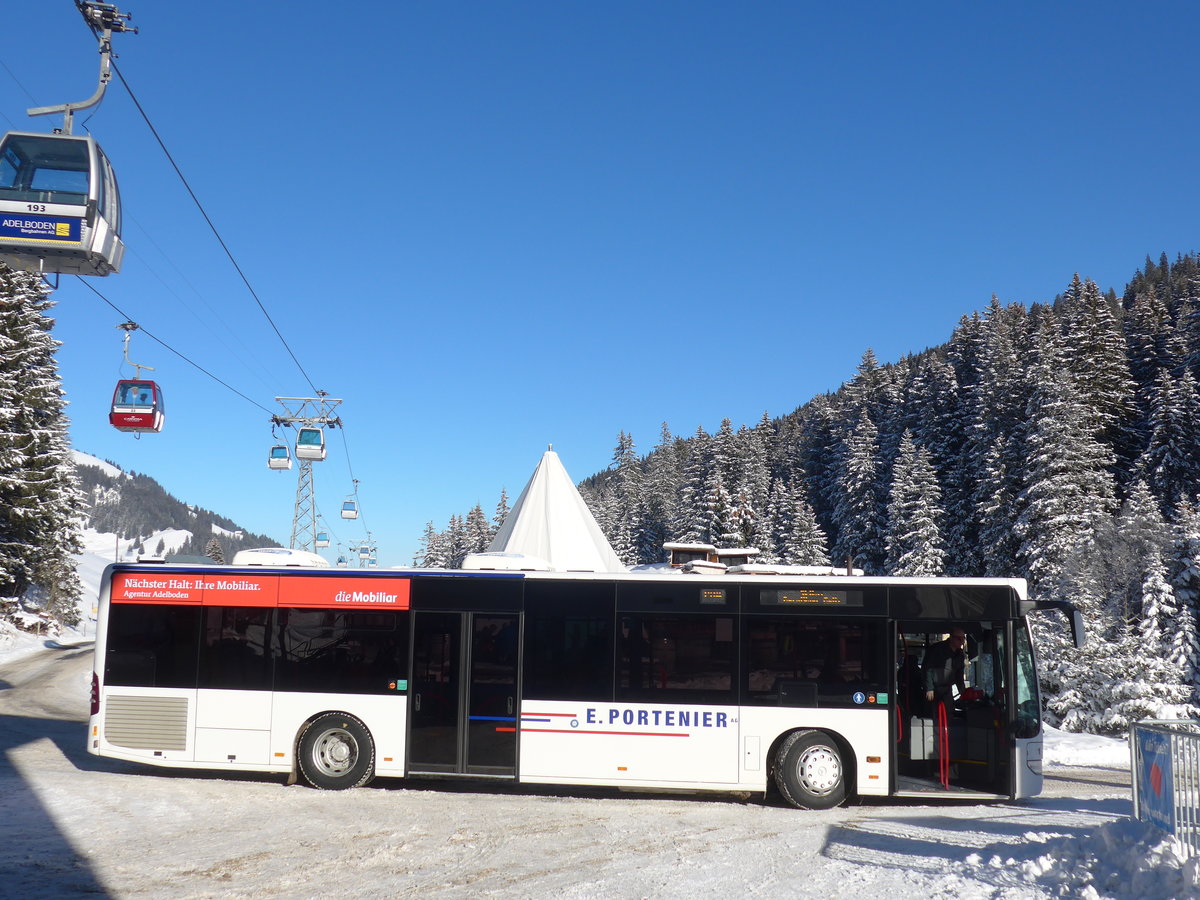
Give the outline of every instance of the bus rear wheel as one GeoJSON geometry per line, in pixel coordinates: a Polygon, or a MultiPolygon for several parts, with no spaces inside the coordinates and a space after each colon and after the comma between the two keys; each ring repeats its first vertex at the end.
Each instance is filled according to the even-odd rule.
{"type": "Polygon", "coordinates": [[[374,746],[369,731],[358,719],[343,713],[327,713],[316,718],[301,734],[298,747],[298,762],[300,773],[309,784],[316,788],[326,790],[341,790],[360,786],[367,783],[374,775],[374,746]]]}
{"type": "Polygon", "coordinates": [[[847,793],[846,770],[838,744],[828,733],[815,730],[793,732],[784,740],[777,754],[774,775],[776,784],[783,797],[794,807],[814,810],[834,808],[845,800],[847,793]]]}

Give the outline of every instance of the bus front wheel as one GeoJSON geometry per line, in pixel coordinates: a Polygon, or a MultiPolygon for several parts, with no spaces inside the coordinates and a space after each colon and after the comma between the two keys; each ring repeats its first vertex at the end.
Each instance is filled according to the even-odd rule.
{"type": "Polygon", "coordinates": [[[368,782],[374,775],[374,745],[368,729],[357,718],[341,713],[326,713],[313,720],[300,736],[298,748],[298,762],[300,773],[309,784],[316,788],[326,790],[340,790],[360,786],[368,782]]]}
{"type": "Polygon", "coordinates": [[[794,807],[814,810],[832,808],[845,801],[847,792],[846,769],[838,743],[828,734],[822,731],[809,730],[792,733],[783,741],[776,757],[775,782],[781,794],[794,807]]]}

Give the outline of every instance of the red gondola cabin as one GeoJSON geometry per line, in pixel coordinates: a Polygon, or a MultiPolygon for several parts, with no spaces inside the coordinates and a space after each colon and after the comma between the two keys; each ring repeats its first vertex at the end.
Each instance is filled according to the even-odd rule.
{"type": "Polygon", "coordinates": [[[109,420],[111,425],[122,431],[140,433],[156,433],[161,431],[164,422],[165,412],[162,389],[154,382],[145,380],[121,380],[117,384],[114,394],[109,420]]]}

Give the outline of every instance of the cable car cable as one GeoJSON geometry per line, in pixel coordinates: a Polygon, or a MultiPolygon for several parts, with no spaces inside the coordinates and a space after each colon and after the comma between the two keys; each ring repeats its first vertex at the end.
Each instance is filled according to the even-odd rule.
{"type": "Polygon", "coordinates": [[[38,102],[37,100],[2,59],[0,59],[0,64],[12,79],[13,81],[21,90],[32,103],[36,106],[38,102]]]}
{"type": "MultiPolygon", "coordinates": [[[[267,413],[272,415],[272,410],[268,409],[218,377],[144,328],[139,326],[140,331],[169,351],[227,389],[241,397],[248,402],[267,413]]],[[[118,307],[81,276],[76,276],[79,281],[98,296],[113,309],[128,320],[132,320],[132,317],[118,307]]]]}
{"type": "Polygon", "coordinates": [[[236,331],[228,326],[220,314],[155,241],[151,233],[133,216],[126,212],[126,218],[140,229],[142,236],[160,254],[162,258],[174,271],[179,280],[190,290],[211,315],[203,317],[195,313],[190,303],[186,301],[150,262],[145,255],[132,248],[128,248],[128,253],[138,259],[172,297],[178,301],[178,306],[190,315],[231,353],[237,361],[256,377],[267,393],[273,390],[263,376],[278,382],[262,365],[240,339],[236,331]],[[225,334],[219,335],[211,325],[215,322],[225,327],[225,334]],[[238,352],[239,347],[244,354],[238,352]]]}
{"type": "Polygon", "coordinates": [[[252,285],[184,175],[114,60],[112,67],[148,127],[223,250],[279,339],[314,392],[318,390],[312,380],[265,307],[252,285]]]}

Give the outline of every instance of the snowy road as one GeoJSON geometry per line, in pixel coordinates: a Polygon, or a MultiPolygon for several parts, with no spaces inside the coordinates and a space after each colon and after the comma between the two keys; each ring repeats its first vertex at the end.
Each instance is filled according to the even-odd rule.
{"type": "Polygon", "coordinates": [[[84,751],[84,722],[91,667],[90,647],[48,649],[0,667],[0,897],[229,897],[555,896],[670,897],[720,896],[994,898],[1088,896],[1072,878],[1087,878],[1088,865],[1053,865],[1045,857],[1089,853],[1097,834],[1130,814],[1127,774],[1113,768],[1053,770],[1046,794],[1028,803],[983,805],[874,802],[817,813],[725,798],[651,797],[595,791],[572,793],[462,786],[411,789],[389,779],[352,792],[330,793],[283,785],[280,778],[238,777],[160,770],[91,757],[84,751]]]}

